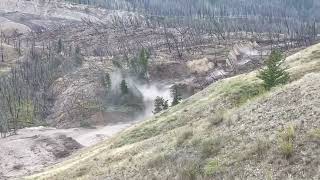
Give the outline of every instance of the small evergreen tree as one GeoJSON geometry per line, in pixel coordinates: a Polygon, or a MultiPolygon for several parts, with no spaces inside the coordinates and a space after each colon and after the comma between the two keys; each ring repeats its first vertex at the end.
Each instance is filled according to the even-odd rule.
{"type": "Polygon", "coordinates": [[[168,101],[169,100],[165,100],[163,104],[163,110],[165,110],[169,108],[168,101]]]}
{"type": "Polygon", "coordinates": [[[153,113],[156,114],[164,110],[168,109],[168,101],[163,99],[163,98],[158,96],[158,98],[157,96],[154,102],[154,109],[153,113]]]}
{"type": "Polygon", "coordinates": [[[139,60],[140,68],[141,66],[140,78],[144,78],[146,79],[148,75],[148,64],[149,54],[147,50],[146,49],[142,49],[140,52],[139,60]]]}
{"type": "Polygon", "coordinates": [[[282,54],[278,51],[273,51],[270,56],[266,62],[266,68],[259,72],[258,78],[262,79],[264,82],[264,86],[266,90],[270,90],[271,88],[280,84],[286,84],[290,77],[288,72],[286,72],[284,68],[281,67],[283,63],[283,59],[284,61],[282,54]]]}
{"type": "Polygon", "coordinates": [[[83,61],[83,56],[81,54],[81,50],[79,46],[76,46],[74,56],[74,60],[77,66],[78,65],[82,65],[83,61]]]}
{"type": "Polygon", "coordinates": [[[175,105],[179,104],[182,99],[181,95],[178,89],[177,85],[173,85],[175,86],[172,86],[171,91],[171,95],[173,99],[172,104],[171,102],[171,106],[175,106],[175,105]]]}
{"type": "Polygon", "coordinates": [[[163,98],[158,96],[154,101],[154,109],[153,113],[156,114],[162,111],[163,110],[163,106],[164,100],[163,98]]]}
{"type": "Polygon", "coordinates": [[[80,47],[77,45],[75,49],[75,53],[76,55],[80,55],[81,51],[80,47]]]}
{"type": "Polygon", "coordinates": [[[148,50],[144,49],[142,49],[139,53],[137,57],[133,58],[129,61],[130,71],[140,79],[148,79],[148,71],[149,55],[148,50]]]}
{"type": "Polygon", "coordinates": [[[106,89],[109,90],[111,89],[112,82],[111,81],[110,74],[108,73],[106,73],[105,76],[104,76],[102,81],[103,85],[103,87],[104,85],[106,89]]]}
{"type": "Polygon", "coordinates": [[[120,85],[121,93],[123,94],[127,94],[129,92],[127,84],[125,80],[122,80],[120,85]]]}
{"type": "Polygon", "coordinates": [[[63,48],[63,44],[61,39],[59,39],[58,42],[57,49],[57,53],[61,53],[63,48]]]}

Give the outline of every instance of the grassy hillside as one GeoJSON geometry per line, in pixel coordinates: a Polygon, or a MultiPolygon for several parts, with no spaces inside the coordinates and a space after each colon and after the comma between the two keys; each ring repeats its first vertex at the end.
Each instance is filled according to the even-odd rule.
{"type": "Polygon", "coordinates": [[[287,58],[286,63],[293,80],[287,85],[275,88],[268,92],[264,92],[260,80],[256,79],[256,72],[250,73],[219,81],[175,107],[168,110],[123,132],[116,137],[90,148],[83,150],[66,161],[48,169],[44,172],[29,177],[25,179],[146,179],[232,179],[236,177],[240,179],[303,179],[320,178],[320,122],[320,43],[287,58]]]}

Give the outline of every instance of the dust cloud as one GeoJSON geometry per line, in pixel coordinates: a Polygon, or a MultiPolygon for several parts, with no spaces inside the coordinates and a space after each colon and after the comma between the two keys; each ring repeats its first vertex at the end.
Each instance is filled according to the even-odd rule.
{"type": "Polygon", "coordinates": [[[153,114],[154,105],[154,101],[158,96],[164,98],[164,100],[168,100],[168,102],[172,102],[172,99],[170,91],[172,84],[167,83],[153,82],[149,82],[147,83],[137,79],[134,77],[128,75],[124,75],[119,71],[114,71],[114,72],[110,74],[111,82],[112,82],[111,89],[113,92],[118,93],[120,84],[122,80],[126,80],[128,88],[134,91],[134,93],[142,95],[145,108],[144,112],[139,115],[140,116],[133,118],[134,121],[138,120],[142,120],[146,118],[151,117],[153,114]]]}

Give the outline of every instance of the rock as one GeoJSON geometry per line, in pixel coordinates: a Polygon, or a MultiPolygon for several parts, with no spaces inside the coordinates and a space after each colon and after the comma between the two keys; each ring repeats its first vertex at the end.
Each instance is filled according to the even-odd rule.
{"type": "Polygon", "coordinates": [[[12,169],[14,170],[18,170],[22,169],[23,165],[24,164],[17,164],[13,166],[12,169]]]}
{"type": "Polygon", "coordinates": [[[210,62],[207,57],[202,59],[198,59],[191,61],[190,60],[187,64],[187,66],[192,73],[201,74],[205,74],[209,72],[210,70],[214,68],[214,63],[210,62]]]}
{"type": "Polygon", "coordinates": [[[57,137],[45,137],[43,136],[38,138],[35,142],[33,149],[43,149],[51,153],[52,153],[53,156],[58,159],[66,157],[76,150],[80,149],[82,146],[76,141],[73,138],[65,136],[66,135],[61,135],[57,137]]]}

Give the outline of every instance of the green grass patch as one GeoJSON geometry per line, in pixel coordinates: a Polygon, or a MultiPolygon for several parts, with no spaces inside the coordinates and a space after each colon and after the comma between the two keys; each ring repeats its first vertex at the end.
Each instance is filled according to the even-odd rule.
{"type": "Polygon", "coordinates": [[[204,170],[204,172],[206,176],[211,176],[215,175],[224,171],[224,168],[221,163],[217,160],[211,160],[205,165],[204,170]]]}
{"type": "Polygon", "coordinates": [[[167,132],[176,128],[182,127],[183,126],[187,124],[186,118],[177,118],[177,116],[170,116],[172,117],[167,117],[159,118],[156,120],[147,121],[144,123],[138,128],[136,128],[128,132],[123,136],[121,136],[121,139],[115,143],[112,147],[115,148],[120,147],[124,145],[131,144],[145,140],[159,135],[167,132]]]}
{"type": "Polygon", "coordinates": [[[234,86],[229,95],[228,94],[230,101],[237,106],[239,106],[245,103],[249,100],[255,97],[264,93],[265,91],[265,89],[262,84],[256,82],[252,82],[250,83],[239,84],[235,86],[234,86]]]}

